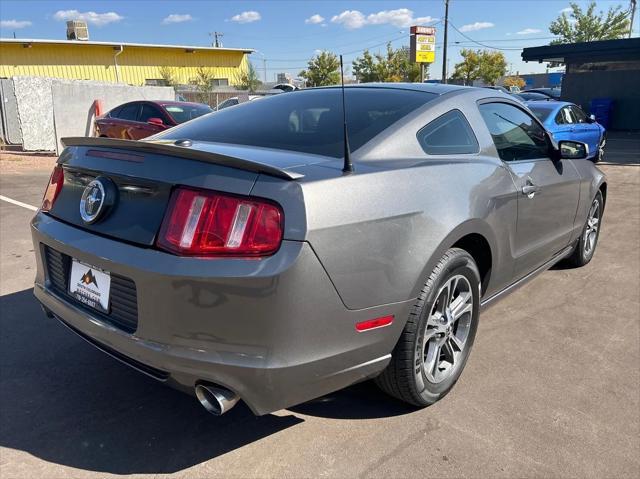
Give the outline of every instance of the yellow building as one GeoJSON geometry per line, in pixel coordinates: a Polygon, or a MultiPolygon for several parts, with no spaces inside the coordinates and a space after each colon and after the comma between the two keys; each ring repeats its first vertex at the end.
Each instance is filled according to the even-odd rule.
{"type": "Polygon", "coordinates": [[[179,84],[188,84],[196,76],[198,69],[202,67],[213,75],[215,85],[237,85],[239,75],[248,69],[248,56],[253,50],[249,49],[147,44],[68,40],[14,39],[0,39],[0,77],[4,78],[23,75],[123,83],[133,85],[155,85],[162,84],[162,71],[169,70],[179,84]]]}

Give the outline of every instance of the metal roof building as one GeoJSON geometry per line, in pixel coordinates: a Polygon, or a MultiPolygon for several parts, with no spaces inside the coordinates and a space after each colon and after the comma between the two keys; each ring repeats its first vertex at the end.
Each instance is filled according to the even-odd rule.
{"type": "Polygon", "coordinates": [[[169,67],[179,83],[187,84],[195,77],[199,68],[203,68],[214,76],[216,85],[235,85],[239,75],[246,71],[248,63],[247,54],[252,53],[252,49],[197,46],[68,40],[24,39],[0,39],[0,77],[33,76],[126,83],[131,85],[162,84],[161,67],[169,67]]]}
{"type": "Polygon", "coordinates": [[[611,128],[621,130],[640,130],[640,57],[640,38],[632,38],[568,44],[561,44],[524,48],[521,56],[524,61],[553,62],[566,64],[566,70],[562,83],[562,99],[581,105],[585,111],[590,111],[591,101],[597,99],[610,99],[614,102],[611,114],[611,128]]]}

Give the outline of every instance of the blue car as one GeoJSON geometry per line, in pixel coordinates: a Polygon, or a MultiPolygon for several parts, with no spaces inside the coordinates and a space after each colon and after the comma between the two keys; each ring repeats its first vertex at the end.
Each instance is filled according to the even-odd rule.
{"type": "Polygon", "coordinates": [[[604,127],[595,121],[594,117],[587,116],[580,107],[572,103],[560,101],[528,101],[524,102],[553,136],[556,141],[565,140],[579,141],[587,144],[589,149],[588,159],[597,162],[603,159],[606,136],[606,131],[604,127]]]}

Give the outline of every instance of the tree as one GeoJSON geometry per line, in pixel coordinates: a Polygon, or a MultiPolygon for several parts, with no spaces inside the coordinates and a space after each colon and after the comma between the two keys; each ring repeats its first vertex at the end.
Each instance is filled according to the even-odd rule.
{"type": "Polygon", "coordinates": [[[340,63],[336,55],[327,51],[323,51],[309,61],[307,69],[300,72],[299,76],[305,79],[307,86],[326,86],[340,83],[340,63]]]}
{"type": "Polygon", "coordinates": [[[495,85],[499,78],[505,75],[507,68],[507,64],[506,59],[503,53],[498,51],[491,51],[485,50],[479,53],[479,78],[486,84],[491,85],[495,85]]]}
{"type": "Polygon", "coordinates": [[[387,46],[386,56],[379,53],[372,56],[368,50],[365,50],[362,57],[356,58],[353,63],[353,70],[359,82],[363,83],[374,82],[398,82],[403,81],[412,82],[419,81],[420,77],[420,65],[410,61],[409,54],[409,50],[405,47],[394,50],[389,42],[387,46]]]}
{"type": "Polygon", "coordinates": [[[503,82],[503,86],[507,87],[516,86],[520,88],[523,88],[526,84],[525,80],[522,78],[516,75],[517,76],[509,76],[505,78],[503,82]]]}
{"type": "Polygon", "coordinates": [[[192,79],[192,83],[196,86],[198,100],[203,103],[209,103],[210,98],[210,94],[212,90],[213,86],[214,74],[209,70],[202,66],[197,69],[196,73],[196,77],[192,79]]]}
{"type": "Polygon", "coordinates": [[[261,86],[262,82],[260,81],[256,70],[252,63],[249,62],[246,70],[239,74],[237,81],[237,87],[241,90],[247,90],[253,92],[261,86]]]}
{"type": "Polygon", "coordinates": [[[474,80],[481,79],[485,84],[494,85],[500,77],[506,73],[507,64],[504,55],[500,52],[495,52],[487,50],[478,50],[462,49],[461,54],[463,61],[455,65],[454,72],[452,78],[458,80],[462,80],[465,85],[471,85],[474,80]]]}
{"type": "Polygon", "coordinates": [[[381,81],[376,66],[374,58],[367,49],[365,50],[362,57],[358,57],[353,61],[352,66],[353,71],[358,81],[364,83],[376,82],[381,81]]]}
{"type": "MultiPolygon", "coordinates": [[[[410,50],[406,47],[402,47],[394,51],[391,48],[390,42],[387,46],[387,59],[390,65],[389,71],[391,73],[386,81],[419,82],[421,73],[420,70],[420,64],[410,60],[410,50]]],[[[428,62],[425,66],[425,78],[428,78],[428,62]]]]}
{"type": "Polygon", "coordinates": [[[551,44],[558,44],[595,41],[623,38],[629,33],[630,21],[628,17],[628,12],[622,11],[620,6],[610,7],[606,15],[601,10],[599,14],[595,14],[596,3],[592,1],[584,12],[577,3],[570,3],[571,11],[568,15],[564,12],[550,24],[549,31],[560,38],[551,42],[551,44]]]}
{"type": "Polygon", "coordinates": [[[453,79],[462,81],[464,85],[471,85],[474,81],[480,77],[480,50],[476,51],[469,49],[462,49],[460,53],[463,59],[463,61],[455,65],[452,77],[453,79]]]}
{"type": "Polygon", "coordinates": [[[159,73],[166,86],[170,86],[174,87],[179,84],[179,80],[177,79],[175,69],[169,66],[161,66],[159,69],[159,73]]]}

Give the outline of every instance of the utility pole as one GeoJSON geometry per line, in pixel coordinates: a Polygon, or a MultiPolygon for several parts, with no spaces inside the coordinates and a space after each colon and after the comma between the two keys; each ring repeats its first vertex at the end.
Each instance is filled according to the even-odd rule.
{"type": "Polygon", "coordinates": [[[215,31],[214,32],[210,32],[209,35],[214,37],[214,42],[212,46],[217,47],[215,48],[220,48],[223,46],[221,40],[222,35],[223,37],[223,33],[215,31]]]}
{"type": "Polygon", "coordinates": [[[631,10],[630,25],[629,31],[628,38],[631,38],[633,30],[633,25],[635,14],[637,4],[637,0],[631,0],[631,4],[630,6],[631,10]]]}
{"type": "Polygon", "coordinates": [[[449,0],[445,0],[445,1],[444,38],[442,66],[442,83],[447,83],[447,52],[448,30],[448,16],[449,0]]]}

